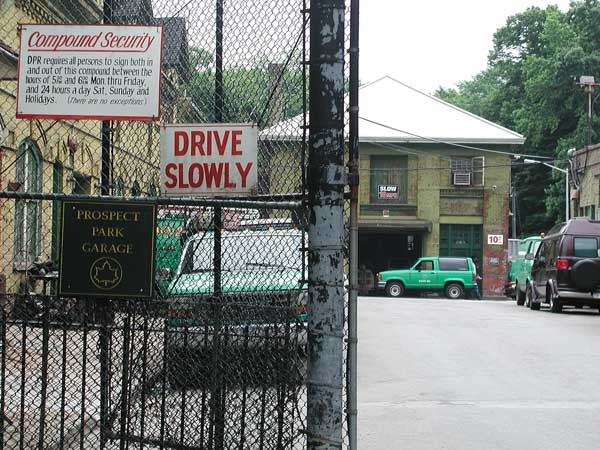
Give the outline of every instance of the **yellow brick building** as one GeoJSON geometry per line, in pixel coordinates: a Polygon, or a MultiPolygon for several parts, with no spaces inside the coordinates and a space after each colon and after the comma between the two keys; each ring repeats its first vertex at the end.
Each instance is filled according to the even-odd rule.
{"type": "MultiPolygon", "coordinates": [[[[383,78],[360,88],[359,153],[359,265],[376,272],[392,268],[408,267],[420,256],[468,256],[480,259],[484,278],[484,294],[489,295],[502,295],[506,276],[511,156],[525,140],[523,136],[417,90],[390,77],[383,78]],[[502,237],[503,244],[489,244],[488,236],[502,237]]],[[[263,139],[278,153],[281,160],[299,160],[302,124],[299,116],[262,131],[263,139]]],[[[301,175],[282,177],[273,170],[271,184],[279,187],[299,184],[301,175]]]]}
{"type": "MultiPolygon", "coordinates": [[[[19,25],[29,23],[103,23],[103,1],[77,0],[73,2],[46,0],[3,0],[0,5],[0,190],[9,192],[57,194],[100,195],[102,152],[102,122],[81,120],[16,120],[17,65],[19,48],[19,25]]],[[[2,199],[0,205],[0,275],[6,279],[7,292],[16,292],[35,260],[57,260],[58,254],[61,203],[57,200],[26,200],[2,199]]],[[[159,188],[159,124],[154,122],[109,121],[111,163],[110,194],[120,196],[157,196],[159,188]]],[[[183,96],[188,68],[186,23],[184,18],[154,18],[150,1],[122,1],[112,14],[114,23],[163,25],[164,30],[162,72],[161,107],[164,122],[191,121],[200,119],[189,99],[183,96]]]]}

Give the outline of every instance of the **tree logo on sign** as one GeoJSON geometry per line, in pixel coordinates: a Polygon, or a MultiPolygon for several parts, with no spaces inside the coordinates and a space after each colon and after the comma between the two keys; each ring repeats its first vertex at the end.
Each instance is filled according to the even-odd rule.
{"type": "Polygon", "coordinates": [[[104,290],[110,290],[118,286],[122,279],[123,272],[120,263],[115,259],[107,257],[103,257],[95,260],[90,269],[90,278],[93,284],[97,287],[104,290]]]}

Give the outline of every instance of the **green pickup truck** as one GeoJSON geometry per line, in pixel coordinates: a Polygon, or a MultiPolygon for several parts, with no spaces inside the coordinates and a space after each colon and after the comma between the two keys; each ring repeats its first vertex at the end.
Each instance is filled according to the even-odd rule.
{"type": "Polygon", "coordinates": [[[475,266],[471,258],[465,257],[421,257],[410,269],[384,271],[377,274],[378,288],[385,291],[391,297],[402,297],[406,291],[414,290],[423,291],[443,291],[448,298],[455,299],[462,298],[475,287],[474,275],[476,271],[475,266]]]}
{"type": "Polygon", "coordinates": [[[525,238],[520,241],[518,255],[514,260],[512,264],[512,269],[515,275],[515,287],[516,301],[517,305],[524,305],[526,300],[526,291],[531,279],[531,270],[533,263],[533,259],[542,239],[542,236],[534,236],[525,238]]]}

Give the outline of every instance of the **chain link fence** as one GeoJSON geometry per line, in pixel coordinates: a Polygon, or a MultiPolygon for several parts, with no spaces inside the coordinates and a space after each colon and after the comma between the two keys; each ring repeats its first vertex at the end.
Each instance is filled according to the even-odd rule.
{"type": "MultiPolygon", "coordinates": [[[[306,394],[307,200],[308,78],[310,5],[307,0],[18,0],[0,3],[0,146],[0,449],[141,449],[148,448],[195,449],[298,449],[306,447],[306,394]],[[52,117],[17,119],[17,81],[20,34],[28,24],[105,24],[162,26],[162,52],[160,72],[159,120],[100,120],[52,117]],[[154,293],[151,297],[114,299],[59,295],[58,286],[61,250],[74,236],[61,235],[64,200],[97,201],[101,196],[120,204],[151,204],[156,206],[156,238],[152,261],[139,261],[139,266],[155,265],[154,293]],[[160,177],[160,126],[165,124],[218,123],[255,123],[258,130],[257,185],[249,197],[172,199],[163,195],[160,177]],[[220,289],[215,288],[215,271],[219,272],[220,289]]],[[[54,93],[97,87],[91,76],[71,84],[64,78],[39,83],[43,92],[29,92],[43,112],[54,93]]],[[[98,61],[81,57],[70,64],[79,74],[93,74],[98,61]]],[[[140,70],[133,58],[123,57],[121,67],[135,80],[140,70]]],[[[58,67],[68,53],[54,52],[41,67],[58,67]]],[[[136,97],[124,86],[114,86],[121,98],[136,97]]],[[[99,252],[120,251],[115,246],[99,252]]]]}

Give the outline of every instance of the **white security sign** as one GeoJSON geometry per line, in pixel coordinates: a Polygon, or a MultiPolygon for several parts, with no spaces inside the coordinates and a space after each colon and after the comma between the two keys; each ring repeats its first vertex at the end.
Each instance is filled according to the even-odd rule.
{"type": "Polygon", "coordinates": [[[492,234],[488,234],[487,239],[487,244],[490,245],[503,245],[504,243],[503,235],[502,234],[498,235],[492,234]]]}
{"type": "Polygon", "coordinates": [[[196,125],[168,125],[161,127],[161,149],[160,172],[161,193],[165,195],[182,196],[201,196],[249,194],[255,191],[257,180],[257,129],[255,124],[201,124],[196,125]]]}
{"type": "Polygon", "coordinates": [[[159,120],[162,37],[162,26],[25,24],[21,26],[17,110],[17,118],[96,119],[159,120]]]}

